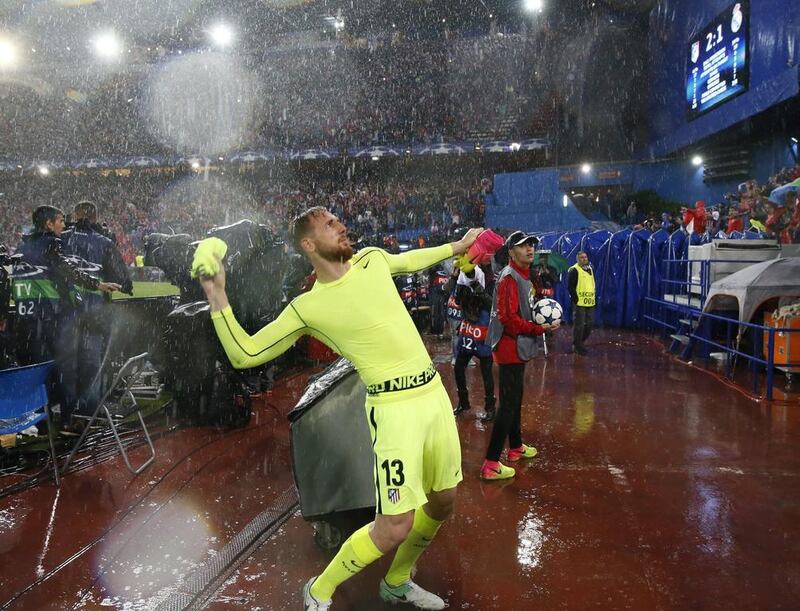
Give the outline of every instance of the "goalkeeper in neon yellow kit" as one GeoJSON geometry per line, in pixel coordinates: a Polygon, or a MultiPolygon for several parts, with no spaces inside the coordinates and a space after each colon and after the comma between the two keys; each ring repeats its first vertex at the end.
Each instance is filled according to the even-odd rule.
{"type": "Polygon", "coordinates": [[[211,307],[213,324],[229,359],[236,368],[250,368],[276,358],[304,334],[315,337],[352,362],[367,388],[366,413],[373,442],[377,509],[375,520],[349,537],[326,569],[307,583],[303,590],[304,610],[329,609],[336,587],[391,550],[398,548],[389,571],[379,585],[379,594],[386,602],[406,602],[423,609],[444,609],[444,600],[411,582],[410,570],[452,511],[457,485],[462,480],[460,445],[451,403],[419,335],[396,290],[391,275],[412,273],[466,252],[482,230],[472,228],[459,242],[393,255],[377,248],[365,248],[354,255],[343,223],[324,208],[315,207],[298,216],[291,225],[295,249],[309,258],[318,278],[312,289],[293,300],[275,320],[250,337],[236,321],[225,292],[225,273],[221,264],[226,244],[213,237],[199,244],[191,273],[199,277],[211,307]]]}

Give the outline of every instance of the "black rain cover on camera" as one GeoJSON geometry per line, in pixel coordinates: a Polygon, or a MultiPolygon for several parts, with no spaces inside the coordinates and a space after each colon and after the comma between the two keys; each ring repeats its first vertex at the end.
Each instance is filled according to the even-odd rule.
{"type": "Polygon", "coordinates": [[[283,244],[267,227],[248,220],[243,220],[236,223],[210,230],[208,235],[222,239],[229,246],[225,259],[227,288],[229,299],[238,321],[247,332],[253,334],[276,317],[284,305],[283,279],[289,269],[288,259],[283,244]]]}

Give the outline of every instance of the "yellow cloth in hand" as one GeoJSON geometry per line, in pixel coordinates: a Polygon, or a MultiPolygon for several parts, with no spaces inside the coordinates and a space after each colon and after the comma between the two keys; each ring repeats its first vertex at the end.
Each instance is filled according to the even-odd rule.
{"type": "Polygon", "coordinates": [[[223,259],[227,251],[227,243],[216,237],[211,237],[201,241],[198,245],[194,255],[191,272],[191,277],[196,279],[199,275],[210,277],[215,276],[219,271],[219,264],[218,259],[223,259]]]}
{"type": "Polygon", "coordinates": [[[464,253],[455,260],[455,266],[465,273],[468,274],[472,272],[475,268],[476,264],[470,261],[468,253],[464,253]]]}

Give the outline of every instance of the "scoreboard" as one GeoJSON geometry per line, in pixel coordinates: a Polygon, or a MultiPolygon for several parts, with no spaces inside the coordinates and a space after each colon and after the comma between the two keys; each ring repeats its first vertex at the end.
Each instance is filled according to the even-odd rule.
{"type": "Polygon", "coordinates": [[[689,41],[686,76],[686,107],[687,117],[690,121],[748,90],[749,84],[749,0],[742,0],[732,5],[689,41]]]}

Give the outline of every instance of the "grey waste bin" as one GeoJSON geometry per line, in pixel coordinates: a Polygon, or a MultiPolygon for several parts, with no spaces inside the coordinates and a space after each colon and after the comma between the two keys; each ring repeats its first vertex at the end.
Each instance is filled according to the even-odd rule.
{"type": "Polygon", "coordinates": [[[291,449],[294,479],[299,494],[302,517],[314,524],[316,543],[326,549],[335,549],[354,530],[372,520],[375,511],[374,456],[365,411],[366,389],[351,363],[342,357],[311,380],[296,407],[289,413],[291,449]]]}

